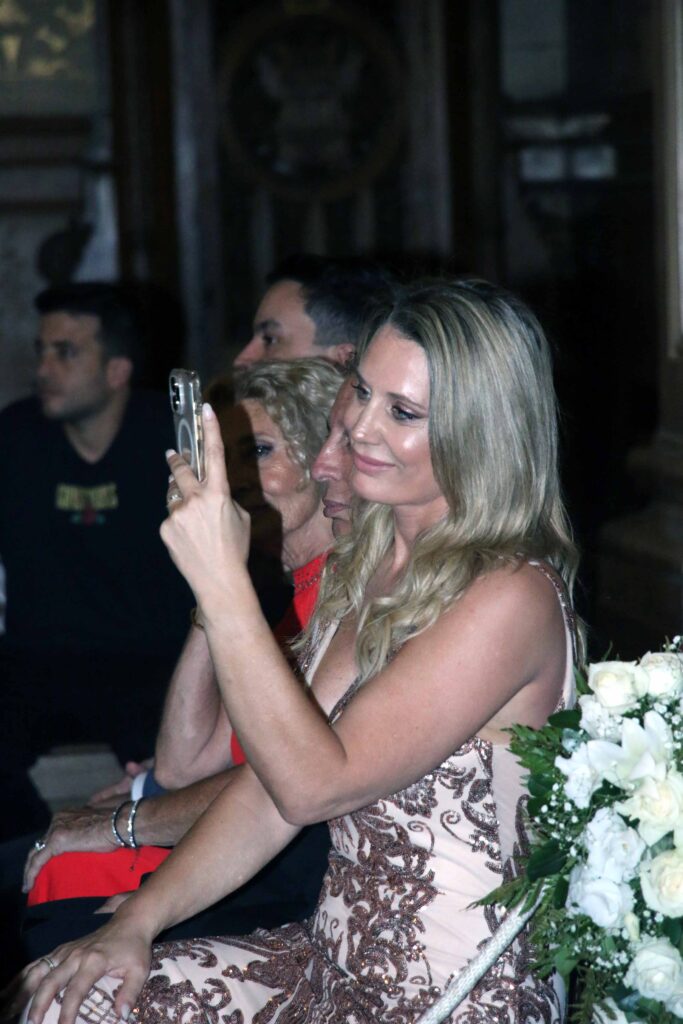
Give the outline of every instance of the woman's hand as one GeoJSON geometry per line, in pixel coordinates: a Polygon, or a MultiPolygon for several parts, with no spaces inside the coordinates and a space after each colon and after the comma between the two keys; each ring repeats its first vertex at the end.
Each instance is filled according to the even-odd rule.
{"type": "Polygon", "coordinates": [[[86,807],[78,809],[60,811],[54,814],[49,827],[43,838],[37,841],[31,849],[25,865],[22,891],[27,892],[32,888],[41,869],[52,857],[65,852],[110,852],[118,848],[111,830],[111,813],[109,809],[86,807]]]}
{"type": "MultiPolygon", "coordinates": [[[[149,973],[151,958],[151,946],[149,940],[127,922],[114,919],[86,938],[57,947],[51,954],[27,965],[13,984],[5,1009],[8,1018],[22,1011],[32,996],[33,1000],[28,1016],[29,1024],[41,1024],[48,1009],[57,995],[62,992],[59,1024],[74,1024],[78,1011],[93,986],[104,976],[123,979],[114,999],[114,1012],[126,1021],[149,973]]],[[[99,1018],[103,1018],[107,1007],[100,1001],[96,1007],[99,1018]]]]}
{"type": "Polygon", "coordinates": [[[206,478],[199,482],[185,459],[175,452],[167,453],[169,466],[182,501],[176,501],[173,513],[162,524],[161,535],[176,565],[191,587],[200,606],[203,596],[213,592],[224,593],[232,569],[237,565],[246,565],[249,546],[249,515],[232,500],[226,472],[224,448],[217,419],[210,406],[205,404],[202,410],[204,431],[206,478]]]}

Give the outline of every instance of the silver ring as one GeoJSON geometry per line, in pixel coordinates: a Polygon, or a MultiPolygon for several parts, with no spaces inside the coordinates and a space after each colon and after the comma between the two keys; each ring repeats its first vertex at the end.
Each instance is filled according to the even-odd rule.
{"type": "Polygon", "coordinates": [[[39,852],[46,848],[47,844],[44,839],[39,839],[34,842],[33,847],[35,851],[39,852]]]}
{"type": "Polygon", "coordinates": [[[182,494],[178,492],[173,492],[167,496],[167,506],[174,502],[183,500],[182,494]]]}
{"type": "Polygon", "coordinates": [[[41,956],[39,962],[44,962],[48,964],[50,970],[54,970],[58,966],[49,956],[45,955],[41,956]]]}

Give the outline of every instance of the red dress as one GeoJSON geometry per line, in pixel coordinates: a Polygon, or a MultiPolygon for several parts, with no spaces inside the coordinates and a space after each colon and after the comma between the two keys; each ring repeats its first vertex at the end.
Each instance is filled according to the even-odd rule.
{"type": "MultiPolygon", "coordinates": [[[[67,852],[51,858],[40,871],[27,899],[28,906],[55,900],[82,897],[104,897],[136,890],[143,875],[156,869],[171,852],[168,847],[144,846],[136,850],[124,848],[105,853],[87,852],[67,852]]],[[[307,625],[316,603],[320,581],[327,554],[323,553],[293,572],[294,595],[283,618],[274,630],[274,635],[283,648],[307,625]]],[[[231,737],[231,754],[234,765],[243,763],[246,759],[234,731],[231,737]]]]}

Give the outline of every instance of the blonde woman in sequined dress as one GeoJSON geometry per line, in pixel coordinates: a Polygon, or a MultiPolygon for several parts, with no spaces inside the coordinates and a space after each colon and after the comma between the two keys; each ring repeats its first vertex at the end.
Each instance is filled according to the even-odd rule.
{"type": "MultiPolygon", "coordinates": [[[[472,906],[514,868],[514,855],[524,841],[519,770],[506,747],[506,728],[517,721],[538,728],[555,709],[572,701],[572,619],[567,600],[576,564],[557,479],[556,414],[547,344],[535,319],[517,299],[483,282],[430,281],[403,289],[377,315],[359,350],[354,396],[343,418],[354,463],[353,486],[363,503],[352,533],[329,560],[318,609],[300,653],[310,691],[292,673],[261,616],[244,564],[248,543],[248,518],[230,499],[216,419],[207,415],[208,477],[199,485],[177,454],[168,458],[184,503],[162,528],[163,540],[196,595],[228,713],[244,745],[248,763],[149,882],[89,939],[57,949],[28,975],[36,994],[28,1015],[33,1024],[136,1018],[143,1022],[214,1020],[230,1024],[415,1022],[497,927],[496,911],[472,906]],[[333,848],[317,911],[309,922],[242,937],[211,938],[151,947],[156,934],[240,885],[285,845],[303,824],[328,819],[333,848]]],[[[523,934],[452,1016],[463,1024],[562,1020],[562,995],[551,982],[536,979],[523,934]]]]}

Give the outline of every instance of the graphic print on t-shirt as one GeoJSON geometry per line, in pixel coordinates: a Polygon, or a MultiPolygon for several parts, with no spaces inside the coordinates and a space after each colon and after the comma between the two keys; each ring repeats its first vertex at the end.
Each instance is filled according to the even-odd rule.
{"type": "Polygon", "coordinates": [[[69,520],[72,524],[85,526],[100,525],[104,524],[106,520],[105,512],[118,508],[119,503],[116,483],[112,482],[92,487],[87,487],[63,483],[57,484],[55,495],[55,509],[70,513],[69,520]]]}

